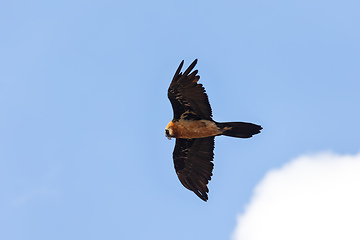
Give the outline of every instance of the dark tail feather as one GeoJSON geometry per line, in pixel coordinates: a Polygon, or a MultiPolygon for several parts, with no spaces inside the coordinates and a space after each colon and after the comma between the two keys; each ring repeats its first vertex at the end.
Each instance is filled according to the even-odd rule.
{"type": "Polygon", "coordinates": [[[243,122],[226,122],[224,123],[216,123],[217,125],[221,130],[222,131],[222,135],[240,138],[249,138],[256,134],[260,133],[260,130],[263,128],[260,126],[255,124],[243,122]]]}

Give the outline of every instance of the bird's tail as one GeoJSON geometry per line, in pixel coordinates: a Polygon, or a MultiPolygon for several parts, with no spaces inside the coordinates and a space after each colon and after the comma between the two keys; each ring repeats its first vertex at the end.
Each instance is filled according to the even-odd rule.
{"type": "Polygon", "coordinates": [[[243,122],[225,122],[223,123],[216,123],[222,132],[221,136],[222,135],[240,138],[249,138],[256,134],[260,133],[260,130],[263,128],[260,126],[255,124],[243,122]]]}

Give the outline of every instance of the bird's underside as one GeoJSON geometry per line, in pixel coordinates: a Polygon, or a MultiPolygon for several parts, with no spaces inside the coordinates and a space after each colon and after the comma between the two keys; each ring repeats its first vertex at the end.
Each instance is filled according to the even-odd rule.
{"type": "Polygon", "coordinates": [[[215,122],[210,120],[190,120],[181,119],[177,121],[170,121],[166,128],[167,129],[172,129],[172,133],[171,136],[175,138],[183,138],[188,139],[197,138],[201,138],[219,135],[223,132],[217,126],[215,122]]]}
{"type": "Polygon", "coordinates": [[[180,73],[184,61],[182,61],[176,72],[168,90],[168,97],[173,107],[174,117],[165,128],[166,137],[170,138],[176,138],[176,142],[173,154],[173,158],[176,172],[181,183],[188,189],[192,191],[203,200],[207,202],[208,198],[207,194],[209,191],[207,185],[211,179],[213,167],[213,158],[214,140],[215,136],[223,135],[240,138],[249,138],[255,134],[260,133],[262,127],[251,123],[239,122],[231,122],[221,123],[215,122],[212,118],[212,111],[204,87],[198,83],[200,76],[197,75],[197,70],[191,72],[197,63],[196,59],[187,69],[184,73],[180,73]]]}

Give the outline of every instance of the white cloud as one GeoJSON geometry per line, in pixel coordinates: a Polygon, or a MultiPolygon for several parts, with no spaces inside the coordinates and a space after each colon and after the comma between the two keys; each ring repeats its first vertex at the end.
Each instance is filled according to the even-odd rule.
{"type": "Polygon", "coordinates": [[[268,172],[262,181],[256,187],[250,203],[243,214],[237,217],[237,225],[233,235],[233,240],[324,240],[342,239],[351,240],[360,240],[360,153],[354,156],[348,155],[338,155],[330,153],[322,153],[322,154],[302,156],[285,165],[279,169],[268,172]]]}

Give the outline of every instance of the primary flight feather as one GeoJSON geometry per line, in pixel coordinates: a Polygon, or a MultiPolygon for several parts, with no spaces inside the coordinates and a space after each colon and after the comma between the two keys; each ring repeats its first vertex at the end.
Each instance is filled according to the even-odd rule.
{"type": "Polygon", "coordinates": [[[165,128],[165,134],[168,139],[176,138],[176,142],[173,154],[173,158],[176,172],[181,183],[188,189],[194,192],[200,198],[205,201],[209,200],[207,195],[209,191],[207,184],[211,179],[213,167],[213,158],[214,142],[215,136],[223,135],[240,138],[249,138],[261,131],[262,127],[256,124],[241,122],[232,122],[218,123],[212,119],[212,112],[208,97],[202,84],[198,83],[200,77],[197,70],[192,71],[197,62],[196,58],[183,74],[181,71],[184,61],[181,62],[173,78],[168,91],[168,97],[171,103],[173,110],[174,117],[165,128]]]}

